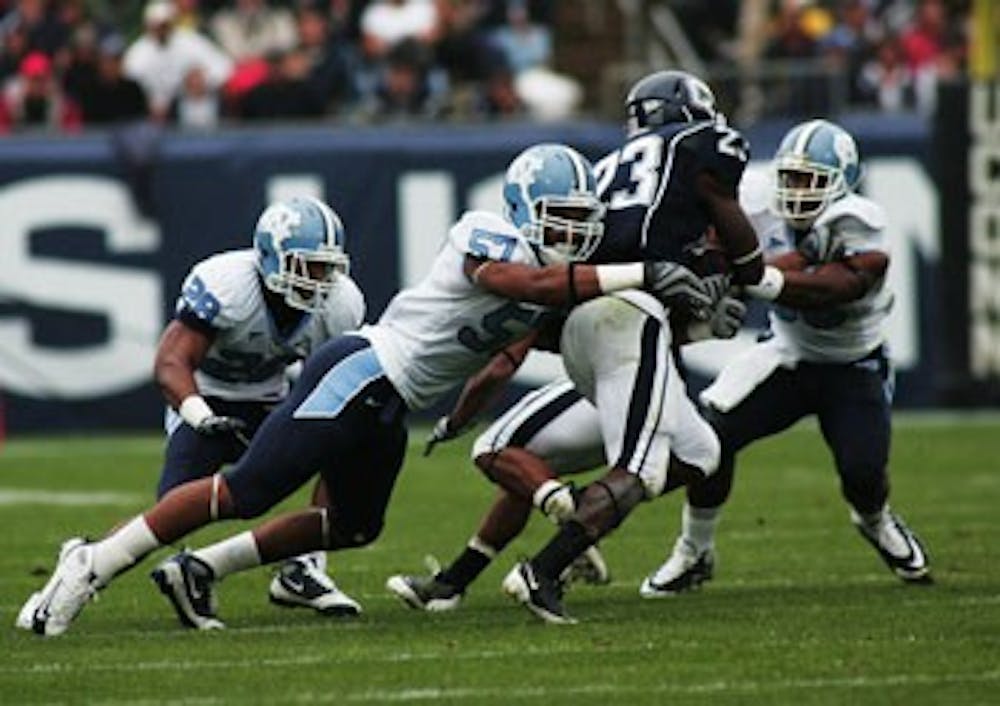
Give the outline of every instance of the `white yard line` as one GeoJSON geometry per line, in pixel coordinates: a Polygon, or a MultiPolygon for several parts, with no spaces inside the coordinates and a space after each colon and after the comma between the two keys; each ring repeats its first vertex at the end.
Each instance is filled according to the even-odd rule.
{"type": "Polygon", "coordinates": [[[109,491],[50,491],[37,489],[11,488],[0,487],[0,506],[21,505],[80,506],[134,505],[148,499],[140,494],[109,491]]]}

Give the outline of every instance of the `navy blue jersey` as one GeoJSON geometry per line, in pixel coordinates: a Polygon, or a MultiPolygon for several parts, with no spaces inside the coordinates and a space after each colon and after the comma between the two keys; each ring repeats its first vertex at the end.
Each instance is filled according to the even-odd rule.
{"type": "Polygon", "coordinates": [[[711,220],[695,190],[695,176],[703,171],[711,172],[721,183],[732,189],[734,195],[749,156],[748,144],[741,134],[721,121],[706,121],[695,123],[676,123],[634,135],[622,146],[599,161],[595,167],[599,197],[608,205],[603,240],[590,260],[594,262],[626,262],[640,260],[661,260],[682,261],[685,249],[697,243],[705,234],[711,220]]]}

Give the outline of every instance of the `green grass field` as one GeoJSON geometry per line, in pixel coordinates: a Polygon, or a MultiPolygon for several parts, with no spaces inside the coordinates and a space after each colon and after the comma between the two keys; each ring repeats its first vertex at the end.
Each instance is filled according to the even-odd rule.
{"type": "MultiPolygon", "coordinates": [[[[899,423],[893,447],[894,506],[922,536],[935,562],[936,586],[903,586],[852,529],[816,428],[804,426],[749,450],[738,468],[736,489],[720,530],[717,578],[700,592],[662,601],[643,601],[636,592],[643,575],[659,564],[679,525],[679,494],[647,504],[602,545],[615,576],[610,587],[574,587],[566,602],[579,626],[542,626],[499,592],[499,582],[517,555],[532,553],[552,532],[542,519],[474,585],[459,612],[433,615],[408,610],[383,590],[384,580],[393,573],[418,571],[427,552],[447,561],[471,533],[493,490],[465,462],[470,436],[442,448],[429,460],[418,455],[422,429],[412,434],[413,450],[394,497],[384,534],[373,547],[333,556],[336,578],[366,609],[362,618],[342,621],[271,607],[265,597],[270,574],[264,569],[231,578],[222,587],[222,614],[230,629],[209,635],[183,631],[147,576],[157,557],[122,578],[89,607],[66,636],[46,641],[12,628],[19,605],[45,578],[61,540],[75,533],[98,534],[145,505],[156,480],[161,440],[155,437],[8,440],[0,455],[0,703],[203,704],[244,703],[450,703],[975,704],[1000,703],[1000,421],[995,417],[954,424],[899,423]]],[[[195,546],[243,527],[234,523],[191,537],[195,546]]]]}

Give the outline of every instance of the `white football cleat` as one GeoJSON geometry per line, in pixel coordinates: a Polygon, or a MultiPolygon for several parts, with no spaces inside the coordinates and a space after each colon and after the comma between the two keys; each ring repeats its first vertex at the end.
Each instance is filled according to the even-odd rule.
{"type": "Polygon", "coordinates": [[[535,573],[530,561],[523,561],[514,566],[502,582],[502,591],[523,605],[537,617],[550,624],[576,624],[576,620],[567,614],[562,604],[562,585],[556,580],[535,573]]]}
{"type": "Polygon", "coordinates": [[[851,519],[861,535],[873,546],[891,571],[904,582],[918,584],[933,584],[928,556],[920,540],[897,515],[885,507],[875,522],[866,522],[852,507],[851,519]]]}
{"type": "Polygon", "coordinates": [[[439,563],[433,556],[426,556],[425,561],[430,575],[392,575],[386,582],[386,588],[411,608],[431,612],[445,612],[458,609],[464,593],[441,579],[441,568],[439,563]]]}
{"type": "Polygon", "coordinates": [[[340,617],[358,616],[362,611],[360,604],[337,587],[334,581],[309,558],[298,557],[284,563],[272,581],[269,588],[269,598],[272,603],[286,607],[299,607],[310,608],[322,614],[340,617]]]}
{"type": "Polygon", "coordinates": [[[715,560],[714,551],[710,548],[700,552],[681,536],[675,543],[673,550],[667,561],[652,574],[644,579],[639,589],[640,595],[644,598],[657,598],[670,596],[699,588],[701,584],[713,578],[715,560]]]}
{"type": "Polygon", "coordinates": [[[94,598],[101,587],[93,570],[93,545],[76,536],[64,542],[61,548],[57,565],[50,579],[42,590],[31,595],[21,609],[15,623],[18,628],[29,630],[46,637],[62,635],[89,601],[94,598]]]}

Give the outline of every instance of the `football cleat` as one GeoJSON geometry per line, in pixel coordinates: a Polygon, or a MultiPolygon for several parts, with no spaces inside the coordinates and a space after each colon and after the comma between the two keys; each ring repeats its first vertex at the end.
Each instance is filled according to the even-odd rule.
{"type": "Polygon", "coordinates": [[[430,572],[429,576],[399,575],[391,576],[386,583],[386,588],[411,608],[433,612],[444,612],[456,609],[462,600],[464,593],[441,579],[441,566],[434,557],[429,556],[424,559],[430,572]]]}
{"type": "Polygon", "coordinates": [[[873,546],[891,571],[905,583],[928,584],[934,582],[930,573],[929,559],[923,546],[919,539],[896,514],[886,508],[875,523],[866,522],[855,510],[851,509],[851,519],[861,535],[873,546]]]}
{"type": "Polygon", "coordinates": [[[596,545],[591,545],[579,556],[573,562],[563,573],[559,579],[565,584],[580,582],[593,585],[605,585],[611,582],[610,571],[600,551],[596,545]]]}
{"type": "Polygon", "coordinates": [[[21,609],[15,623],[18,628],[31,631],[42,636],[57,636],[62,634],[90,600],[94,598],[101,587],[93,570],[93,545],[82,538],[72,538],[63,543],[53,575],[42,590],[32,594],[21,609]]]}
{"type": "Polygon", "coordinates": [[[362,612],[360,604],[338,588],[332,579],[309,558],[299,557],[285,562],[270,584],[269,591],[269,600],[278,606],[310,608],[325,615],[340,617],[357,616],[362,612]]]}
{"type": "Polygon", "coordinates": [[[657,598],[670,596],[699,588],[701,584],[712,579],[714,571],[715,557],[712,548],[700,552],[688,541],[681,537],[676,542],[670,556],[654,573],[644,579],[639,589],[640,595],[644,598],[657,598]]]}
{"type": "Polygon", "coordinates": [[[562,604],[562,585],[556,580],[537,574],[529,561],[519,562],[507,575],[502,582],[502,591],[519,602],[535,615],[549,624],[574,624],[578,622],[567,614],[562,604]]]}
{"type": "Polygon", "coordinates": [[[213,569],[208,564],[189,553],[184,551],[165,560],[150,575],[161,591],[171,602],[182,625],[199,630],[213,630],[222,629],[226,626],[217,617],[217,598],[214,586],[215,581],[213,569]]]}

